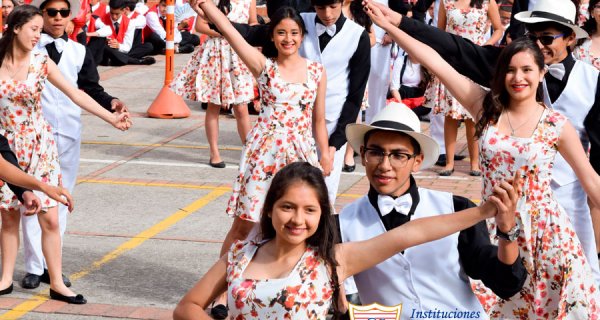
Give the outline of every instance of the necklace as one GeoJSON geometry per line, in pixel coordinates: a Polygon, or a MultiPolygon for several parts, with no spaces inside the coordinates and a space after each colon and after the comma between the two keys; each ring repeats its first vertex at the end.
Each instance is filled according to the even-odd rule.
{"type": "Polygon", "coordinates": [[[14,76],[18,74],[24,67],[24,66],[28,64],[26,61],[25,63],[23,63],[18,67],[16,71],[11,71],[6,63],[3,64],[4,68],[7,70],[10,79],[14,79],[14,76]]]}
{"type": "Polygon", "coordinates": [[[506,115],[511,132],[511,136],[513,136],[515,135],[515,131],[519,129],[529,122],[529,121],[531,117],[535,112],[537,110],[533,109],[535,110],[529,115],[525,121],[515,128],[516,127],[513,127],[512,123],[511,123],[508,111],[507,112],[505,108],[504,112],[506,115]]]}

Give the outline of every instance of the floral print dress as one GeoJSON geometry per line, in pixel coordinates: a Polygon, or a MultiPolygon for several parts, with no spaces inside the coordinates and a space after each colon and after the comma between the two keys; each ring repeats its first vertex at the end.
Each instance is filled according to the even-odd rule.
{"type": "Polygon", "coordinates": [[[588,38],[584,43],[577,47],[575,49],[573,53],[576,59],[577,59],[592,65],[600,70],[600,57],[595,55],[591,52],[591,48],[592,40],[588,38]]]}
{"type": "MultiPolygon", "coordinates": [[[[551,187],[553,161],[557,152],[557,146],[563,126],[567,121],[566,117],[559,113],[550,109],[545,109],[532,136],[528,138],[509,136],[502,134],[492,125],[488,126],[481,139],[481,167],[484,174],[482,197],[484,201],[492,194],[493,186],[502,179],[512,178],[516,170],[520,169],[524,176],[522,189],[524,194],[517,205],[517,220],[521,227],[521,233],[517,240],[522,258],[528,273],[528,277],[521,291],[508,300],[499,299],[490,292],[479,297],[492,319],[595,319],[600,313],[600,296],[594,284],[591,268],[587,261],[580,243],[567,214],[554,197],[551,187]]],[[[495,241],[496,228],[492,218],[488,223],[491,239],[495,241]]]]}
{"type": "MultiPolygon", "coordinates": [[[[60,185],[60,169],[57,148],[52,133],[52,129],[43,116],[41,102],[41,96],[47,76],[47,55],[38,53],[31,53],[27,77],[25,81],[13,80],[0,80],[0,134],[6,137],[11,148],[15,153],[20,166],[25,172],[46,183],[56,186],[60,185]]],[[[20,205],[15,194],[4,184],[0,189],[0,210],[13,210],[18,209],[20,205]]],[[[40,192],[34,192],[40,198],[43,210],[56,206],[57,202],[40,192]]]]}
{"type": "MultiPolygon", "coordinates": [[[[253,83],[253,77],[249,70],[232,48],[224,37],[210,37],[194,52],[186,65],[173,81],[170,88],[177,94],[188,100],[199,101],[223,106],[247,103],[254,98],[253,83]]],[[[230,21],[238,23],[248,23],[251,0],[231,0],[231,10],[227,16],[230,21]]]]}
{"type": "MultiPolygon", "coordinates": [[[[446,31],[450,33],[458,35],[470,40],[477,45],[483,45],[486,41],[485,36],[486,36],[488,16],[488,1],[483,1],[482,8],[470,7],[466,9],[460,9],[455,6],[455,1],[449,0],[444,0],[446,12],[447,26],[446,31]]],[[[443,114],[457,120],[469,119],[473,121],[473,118],[451,94],[439,80],[437,77],[433,77],[425,91],[425,99],[424,106],[432,109],[435,114],[443,114]]]]}
{"type": "Polygon", "coordinates": [[[312,122],[313,108],[317,93],[317,89],[324,67],[319,63],[306,60],[307,66],[307,83],[288,83],[280,77],[277,61],[270,59],[266,59],[265,69],[257,79],[261,96],[261,111],[255,124],[247,137],[240,161],[239,172],[233,187],[233,192],[226,211],[230,216],[236,216],[249,221],[258,222],[266,194],[274,175],[287,164],[299,161],[306,161],[319,168],[317,149],[312,133],[312,122]]]}
{"type": "Polygon", "coordinates": [[[326,319],[332,297],[333,290],[328,269],[324,261],[317,256],[315,249],[309,246],[289,275],[286,278],[258,280],[244,278],[243,273],[262,243],[237,241],[232,247],[228,254],[226,279],[228,284],[227,294],[230,319],[240,320],[251,319],[263,320],[302,319],[326,319]]]}

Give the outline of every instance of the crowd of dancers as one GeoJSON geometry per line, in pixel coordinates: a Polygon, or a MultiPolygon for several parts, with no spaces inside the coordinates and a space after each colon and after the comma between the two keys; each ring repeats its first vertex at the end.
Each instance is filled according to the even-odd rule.
{"type": "MultiPolygon", "coordinates": [[[[243,149],[226,214],[234,218],[220,252],[221,258],[182,299],[173,313],[176,319],[201,319],[207,317],[241,319],[323,319],[331,312],[335,318],[347,317],[348,303],[403,305],[404,313],[427,318],[440,311],[445,318],[552,319],[591,319],[600,315],[600,278],[594,222],[600,227],[599,136],[600,110],[598,28],[600,21],[600,1],[573,2],[569,0],[504,1],[486,0],[393,1],[355,0],[267,1],[269,24],[258,23],[255,0],[192,0],[177,7],[180,21],[207,36],[172,83],[170,89],[187,99],[207,103],[206,128],[212,168],[226,167],[218,152],[219,114],[222,108],[233,108],[243,149]],[[477,205],[462,196],[418,187],[412,173],[440,164],[442,177],[454,174],[457,129],[465,123],[471,175],[482,178],[482,203],[477,205]],[[354,171],[354,152],[358,153],[370,186],[368,193],[336,214],[333,209],[342,171],[354,171]],[[255,98],[255,85],[259,95],[259,114],[252,127],[246,104],[255,98]],[[431,136],[421,132],[421,119],[431,120],[431,136]]],[[[0,44],[0,100],[1,178],[8,182],[0,189],[2,273],[0,295],[11,293],[21,221],[23,225],[27,274],[20,285],[35,289],[41,281],[50,283],[50,298],[80,305],[87,300],[69,289],[70,281],[61,272],[61,242],[78,167],[81,138],[80,107],[124,131],[132,126],[126,106],[99,86],[96,64],[150,64],[165,38],[158,32],[144,34],[154,16],[164,17],[164,1],[154,8],[113,0],[108,3],[81,3],[76,0],[34,0],[31,4],[12,7],[0,44]],[[70,20],[85,11],[84,24],[70,20]],[[102,46],[90,38],[102,38],[102,46]]],[[[200,42],[190,29],[179,34],[178,52],[189,52],[200,42]]]]}

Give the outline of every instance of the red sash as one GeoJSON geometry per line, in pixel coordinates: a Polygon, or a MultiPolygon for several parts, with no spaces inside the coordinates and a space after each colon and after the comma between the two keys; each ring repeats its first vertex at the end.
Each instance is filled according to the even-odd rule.
{"type": "Polygon", "coordinates": [[[121,22],[119,26],[119,33],[117,34],[116,35],[113,22],[111,19],[110,15],[103,15],[105,16],[101,17],[101,21],[103,22],[111,28],[112,32],[112,38],[116,39],[118,42],[122,44],[123,42],[124,37],[127,31],[129,22],[129,18],[124,15],[121,15],[121,22]]]}
{"type": "MultiPolygon", "coordinates": [[[[143,33],[143,38],[149,38],[153,32],[153,31],[147,24],[146,26],[143,30],[142,35],[143,33]]],[[[145,16],[150,12],[154,12],[158,14],[158,7],[159,6],[155,5],[150,8],[149,9],[144,15],[145,16]]],[[[162,26],[162,22],[160,18],[159,21],[161,24],[162,26]]],[[[165,27],[163,24],[163,28],[165,27]]]]}
{"type": "Polygon", "coordinates": [[[99,4],[98,8],[91,13],[101,18],[102,18],[107,15],[107,5],[104,1],[100,1],[99,4]]]}

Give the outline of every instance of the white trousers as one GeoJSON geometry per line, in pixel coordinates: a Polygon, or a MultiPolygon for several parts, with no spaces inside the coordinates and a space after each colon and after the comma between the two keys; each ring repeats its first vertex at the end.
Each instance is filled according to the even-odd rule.
{"type": "Polygon", "coordinates": [[[587,196],[578,180],[574,182],[563,186],[559,186],[553,182],[551,186],[555,196],[560,205],[564,208],[568,215],[582,246],[585,255],[590,265],[596,282],[597,287],[600,283],[600,271],[597,254],[596,247],[595,237],[589,209],[587,202],[587,196]]]}
{"type": "Polygon", "coordinates": [[[382,46],[380,43],[376,43],[371,49],[371,67],[367,86],[368,90],[368,98],[369,108],[366,109],[365,114],[366,123],[370,124],[374,116],[386,106],[386,99],[390,83],[391,53],[391,45],[382,46]]]}
{"type": "MultiPolygon", "coordinates": [[[[22,222],[24,249],[25,264],[26,272],[39,275],[42,275],[46,265],[42,250],[41,231],[37,215],[31,216],[22,216],[22,222]]],[[[63,186],[72,194],[76,181],[80,159],[80,150],[81,138],[75,139],[57,134],[53,135],[57,146],[59,157],[63,186]]],[[[60,234],[62,240],[67,224],[68,208],[60,203],[58,206],[58,217],[60,228],[60,234]]]]}
{"type": "Polygon", "coordinates": [[[332,207],[335,203],[339,186],[344,159],[347,144],[344,144],[340,149],[335,152],[333,166],[332,170],[329,176],[325,177],[325,182],[327,186],[329,198],[332,205],[332,207]]]}
{"type": "Polygon", "coordinates": [[[433,114],[433,108],[429,115],[430,121],[430,134],[433,139],[437,142],[440,148],[440,154],[446,154],[445,148],[444,131],[444,115],[440,113],[438,114],[433,114]]]}

